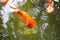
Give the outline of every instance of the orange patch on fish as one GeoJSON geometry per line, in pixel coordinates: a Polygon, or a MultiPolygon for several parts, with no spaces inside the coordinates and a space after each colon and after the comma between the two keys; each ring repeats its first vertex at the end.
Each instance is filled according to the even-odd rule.
{"type": "Polygon", "coordinates": [[[8,0],[0,0],[0,3],[7,4],[8,2],[8,0]]]}
{"type": "Polygon", "coordinates": [[[54,2],[50,0],[48,0],[48,3],[47,12],[50,13],[54,11],[54,2]]]}
{"type": "Polygon", "coordinates": [[[2,3],[7,4],[8,2],[8,0],[6,0],[2,3]]]}

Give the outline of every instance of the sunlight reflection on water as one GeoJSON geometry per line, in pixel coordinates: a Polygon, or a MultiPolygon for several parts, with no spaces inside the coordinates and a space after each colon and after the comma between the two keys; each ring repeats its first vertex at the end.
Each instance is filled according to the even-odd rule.
{"type": "Polygon", "coordinates": [[[1,11],[0,9],[2,16],[3,21],[3,25],[6,29],[7,27],[6,23],[9,19],[9,14],[14,11],[14,10],[9,7],[11,6],[16,8],[18,5],[17,4],[19,1],[21,6],[27,2],[27,0],[23,1],[25,0],[9,0],[7,4],[1,8],[3,9],[1,11]]]}

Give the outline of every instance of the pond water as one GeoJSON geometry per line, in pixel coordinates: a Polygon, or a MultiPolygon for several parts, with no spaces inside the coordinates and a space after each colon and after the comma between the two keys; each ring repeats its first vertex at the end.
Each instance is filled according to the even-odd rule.
{"type": "MultiPolygon", "coordinates": [[[[45,6],[47,6],[47,4],[46,4],[47,2],[45,0],[9,0],[8,3],[5,5],[1,3],[0,5],[2,6],[0,7],[0,38],[1,40],[60,40],[60,13],[59,10],[60,10],[60,5],[58,1],[56,5],[56,9],[54,10],[54,12],[51,13],[48,13],[46,12],[46,7],[45,6]],[[31,17],[36,20],[36,27],[35,28],[30,28],[25,25],[25,23],[24,23],[18,18],[19,17],[19,15],[17,15],[14,13],[15,10],[10,7],[11,6],[15,8],[19,8],[29,14],[31,17]],[[58,4],[59,4],[59,5],[58,4]],[[57,7],[58,6],[58,7],[57,7]]],[[[1,2],[1,1],[0,1],[1,2]]],[[[54,2],[55,2],[55,1],[54,2]]]]}

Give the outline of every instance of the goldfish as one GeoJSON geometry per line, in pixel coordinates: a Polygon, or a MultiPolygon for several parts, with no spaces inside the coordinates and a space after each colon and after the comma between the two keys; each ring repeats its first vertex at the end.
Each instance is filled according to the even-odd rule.
{"type": "Polygon", "coordinates": [[[7,4],[8,2],[8,0],[0,0],[0,3],[7,4]]]}
{"type": "Polygon", "coordinates": [[[48,0],[48,3],[47,12],[50,13],[54,11],[54,2],[50,0],[48,0]]]}
{"type": "Polygon", "coordinates": [[[14,8],[10,6],[11,8],[15,10],[14,12],[19,15],[20,15],[19,18],[22,22],[23,22],[30,28],[34,28],[36,25],[36,21],[27,13],[23,11],[18,8],[14,8]]]}

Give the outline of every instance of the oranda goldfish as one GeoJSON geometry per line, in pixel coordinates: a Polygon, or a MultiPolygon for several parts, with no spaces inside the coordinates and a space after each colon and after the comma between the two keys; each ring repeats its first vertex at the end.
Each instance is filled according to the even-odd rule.
{"type": "Polygon", "coordinates": [[[48,0],[48,3],[47,12],[50,13],[54,11],[54,2],[52,0],[48,0]]]}
{"type": "Polygon", "coordinates": [[[19,19],[25,23],[26,23],[27,26],[31,28],[35,27],[36,26],[36,22],[30,15],[23,11],[17,8],[16,9],[10,6],[12,9],[15,9],[16,14],[20,15],[19,19]]]}

